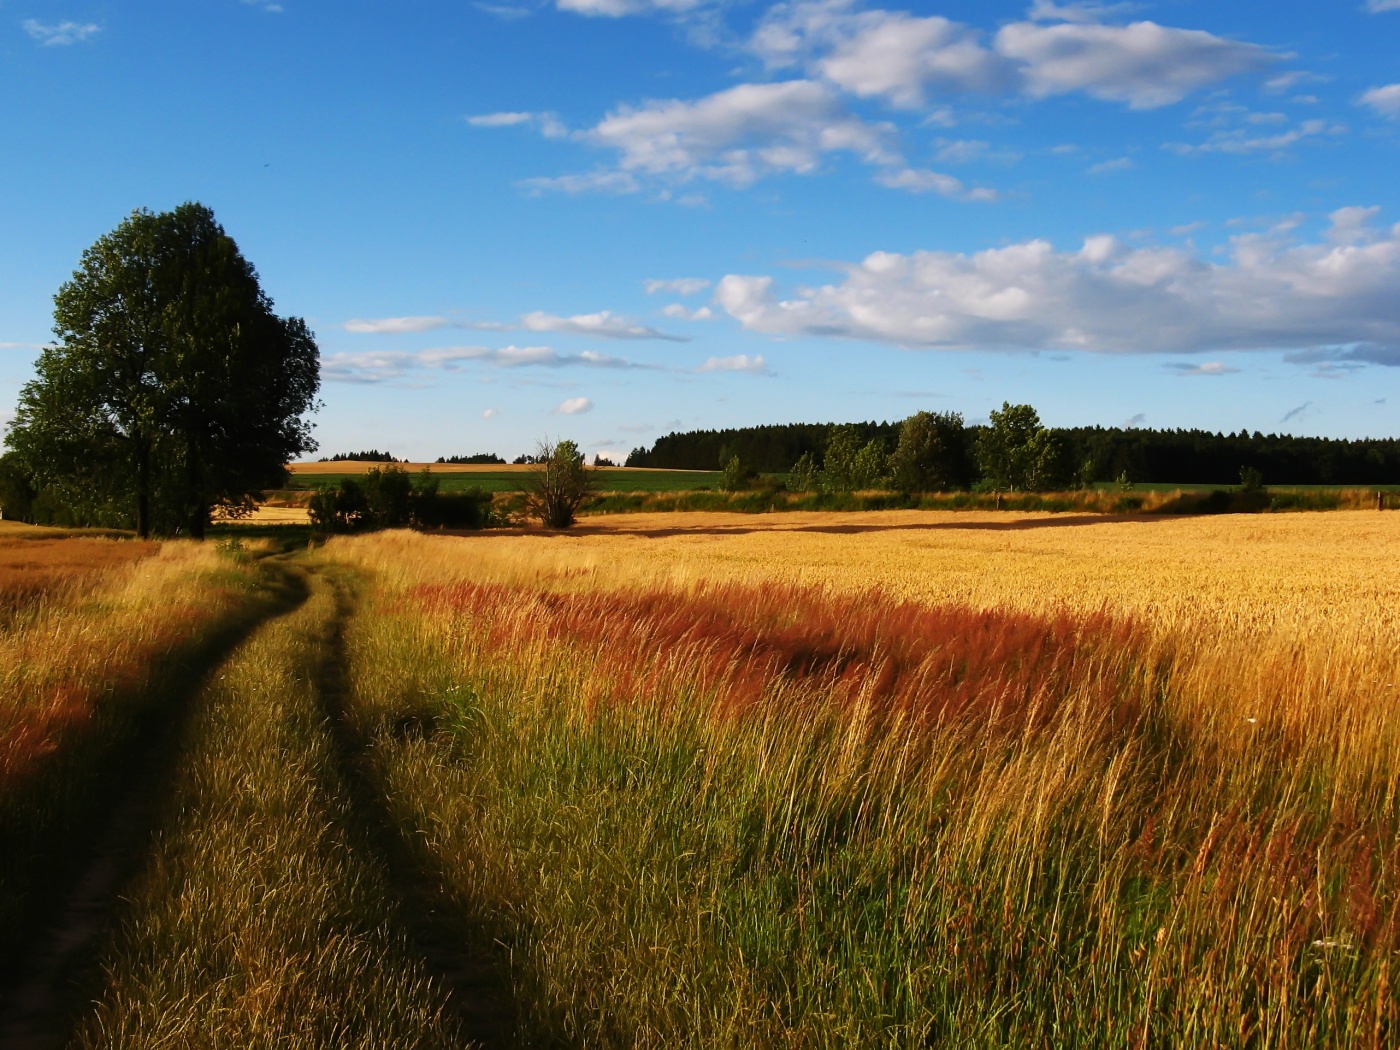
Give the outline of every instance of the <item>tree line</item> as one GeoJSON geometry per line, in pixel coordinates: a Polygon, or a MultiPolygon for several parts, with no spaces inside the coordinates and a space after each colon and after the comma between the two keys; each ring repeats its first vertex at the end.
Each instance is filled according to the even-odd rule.
{"type": "MultiPolygon", "coordinates": [[[[966,426],[958,413],[918,413],[910,418],[926,431],[933,426],[942,449],[939,488],[1004,487],[1007,470],[1021,475],[1020,481],[1044,490],[1079,488],[1106,482],[1229,485],[1239,483],[1242,469],[1256,473],[1270,485],[1379,485],[1400,483],[1400,439],[1331,439],[1272,434],[1097,427],[1045,428],[1031,406],[1006,405],[985,425],[966,426]],[[994,463],[993,444],[1002,446],[1000,467],[994,463]]],[[[695,470],[725,470],[735,459],[751,474],[789,474],[789,487],[818,485],[830,458],[829,485],[876,479],[898,483],[909,453],[899,453],[905,422],[793,424],[669,433],[648,448],[633,449],[626,466],[695,470]]]]}

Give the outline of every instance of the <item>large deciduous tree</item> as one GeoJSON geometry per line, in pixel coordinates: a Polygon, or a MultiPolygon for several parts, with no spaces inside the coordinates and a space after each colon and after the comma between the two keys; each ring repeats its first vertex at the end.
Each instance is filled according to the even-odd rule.
{"type": "Polygon", "coordinates": [[[890,459],[890,470],[893,482],[902,491],[912,493],[938,492],[966,487],[970,475],[966,451],[967,441],[963,417],[956,412],[936,413],[920,411],[901,422],[898,444],[890,459]]]}
{"type": "Polygon", "coordinates": [[[989,413],[989,424],[978,441],[977,456],[984,478],[998,491],[1033,491],[1049,487],[1056,479],[1056,466],[1063,453],[1054,434],[1042,426],[1037,411],[1030,405],[1014,405],[1004,402],[1001,411],[994,410],[989,413]]]}
{"type": "Polygon", "coordinates": [[[260,490],[281,482],[287,461],[315,448],[304,415],[315,407],[320,358],[313,335],[301,319],[277,317],[253,267],[205,206],[189,202],[168,213],[137,211],[84,252],[79,268],[55,296],[54,330],[59,343],[42,351],[34,380],[24,386],[8,441],[39,484],[94,509],[126,506],[139,534],[180,529],[201,538],[214,506],[244,507],[260,490]]]}

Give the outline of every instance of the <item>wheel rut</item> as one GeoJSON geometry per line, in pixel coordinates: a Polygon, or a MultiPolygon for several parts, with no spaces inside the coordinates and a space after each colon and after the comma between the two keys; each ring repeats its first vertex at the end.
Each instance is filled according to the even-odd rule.
{"type": "Polygon", "coordinates": [[[46,1050],[63,1044],[95,978],[91,968],[99,944],[111,925],[124,883],[139,869],[165,800],[164,792],[178,756],[178,743],[203,686],[237,648],[265,624],[300,607],[310,595],[303,579],[279,567],[271,568],[273,600],[258,614],[241,618],[192,655],[182,669],[183,685],[171,702],[160,705],[159,717],[149,717],[125,756],[116,756],[103,786],[110,789],[83,828],[88,844],[78,851],[46,903],[46,914],[36,922],[30,940],[19,948],[0,988],[0,1050],[46,1050]]]}
{"type": "Polygon", "coordinates": [[[335,616],[327,628],[322,662],[315,677],[322,706],[329,722],[342,774],[359,827],[356,831],[378,860],[394,896],[397,916],[411,944],[447,995],[448,1005],[471,1042],[482,1047],[513,1047],[521,1044],[518,1008],[507,982],[494,960],[470,947],[476,939],[472,921],[454,902],[440,873],[434,871],[419,846],[395,819],[375,777],[368,741],[358,733],[349,714],[350,698],[349,661],[344,632],[354,609],[354,600],[344,583],[328,578],[336,596],[335,616]]]}

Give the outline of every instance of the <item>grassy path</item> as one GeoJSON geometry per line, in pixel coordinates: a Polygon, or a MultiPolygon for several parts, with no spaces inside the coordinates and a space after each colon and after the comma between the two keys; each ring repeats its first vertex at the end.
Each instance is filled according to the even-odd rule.
{"type": "Polygon", "coordinates": [[[355,769],[357,744],[338,714],[345,666],[340,632],[348,601],[324,578],[284,566],[291,609],[266,621],[213,672],[189,705],[189,718],[163,742],[164,765],[154,758],[114,812],[90,865],[0,1028],[0,1047],[454,1047],[508,1043],[514,1015],[489,970],[458,954],[446,938],[433,939],[432,880],[418,873],[382,818],[383,805],[355,769]]]}

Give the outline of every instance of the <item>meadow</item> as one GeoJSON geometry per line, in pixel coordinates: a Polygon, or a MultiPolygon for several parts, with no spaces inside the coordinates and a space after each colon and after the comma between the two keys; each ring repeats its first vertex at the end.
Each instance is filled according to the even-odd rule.
{"type": "MultiPolygon", "coordinates": [[[[75,982],[84,993],[44,1022],[75,1046],[391,1046],[487,1045],[895,1047],[1392,1046],[1400,1030],[1394,968],[1400,960],[1400,714],[1399,515],[1371,512],[1173,517],[893,511],[876,514],[624,514],[594,517],[566,535],[507,529],[459,537],[402,532],[333,538],[304,553],[168,544],[99,561],[42,614],[96,634],[90,610],[137,608],[163,585],[229,591],[189,627],[206,635],[217,621],[250,625],[185,695],[153,826],[75,982]]],[[[55,731],[51,755],[75,747],[55,731]]]]}

